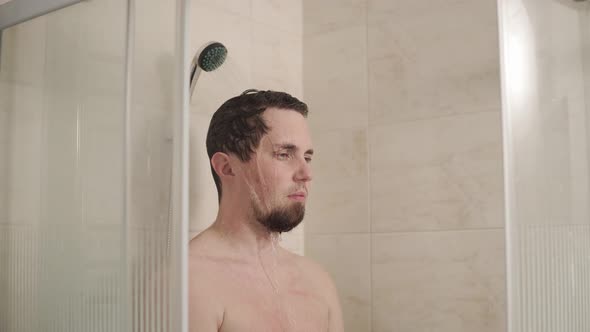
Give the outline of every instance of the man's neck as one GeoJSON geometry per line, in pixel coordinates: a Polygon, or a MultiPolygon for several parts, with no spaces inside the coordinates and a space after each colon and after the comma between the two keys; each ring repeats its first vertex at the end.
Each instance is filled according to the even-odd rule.
{"type": "Polygon", "coordinates": [[[224,242],[241,254],[253,257],[257,257],[264,254],[275,252],[279,249],[278,244],[279,234],[274,232],[269,231],[253,217],[251,212],[238,209],[224,209],[222,205],[215,221],[211,227],[213,231],[223,238],[224,242]]]}

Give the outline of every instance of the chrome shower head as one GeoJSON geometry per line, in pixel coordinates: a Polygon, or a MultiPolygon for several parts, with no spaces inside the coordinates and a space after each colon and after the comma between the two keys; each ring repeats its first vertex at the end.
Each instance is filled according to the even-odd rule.
{"type": "Polygon", "coordinates": [[[190,69],[190,76],[189,80],[190,88],[190,93],[189,98],[192,97],[195,86],[202,69],[207,72],[213,71],[220,67],[225,61],[228,52],[226,47],[222,44],[218,42],[210,42],[206,44],[197,52],[193,58],[190,69]]]}

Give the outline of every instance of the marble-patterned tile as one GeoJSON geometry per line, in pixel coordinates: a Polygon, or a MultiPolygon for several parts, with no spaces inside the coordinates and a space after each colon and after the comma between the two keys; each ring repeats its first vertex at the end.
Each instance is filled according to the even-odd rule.
{"type": "Polygon", "coordinates": [[[305,99],[310,108],[310,126],[323,130],[354,127],[366,125],[368,121],[368,84],[366,42],[366,26],[354,26],[305,37],[303,47],[303,82],[305,99]]]}
{"type": "Polygon", "coordinates": [[[266,30],[278,30],[283,33],[285,32],[300,35],[302,34],[303,19],[302,12],[302,0],[296,0],[286,1],[280,0],[251,0],[252,6],[252,19],[256,22],[263,24],[266,30]]]}
{"type": "Polygon", "coordinates": [[[375,124],[405,121],[457,113],[474,112],[500,109],[500,88],[496,1],[458,1],[451,3],[440,1],[425,3],[375,0],[369,2],[368,39],[370,106],[370,123],[375,124]]]}
{"type": "Polygon", "coordinates": [[[323,1],[303,0],[303,30],[304,36],[308,36],[355,26],[366,26],[367,20],[367,0],[329,0],[323,1]]]}
{"type": "Polygon", "coordinates": [[[192,58],[208,43],[214,41],[222,43],[228,50],[227,58],[221,67],[211,72],[201,72],[193,95],[190,101],[191,113],[213,114],[223,102],[251,87],[252,40],[251,31],[251,18],[233,14],[223,10],[200,5],[196,2],[191,8],[189,23],[189,54],[192,58]]]}
{"type": "Polygon", "coordinates": [[[312,133],[315,155],[312,163],[313,179],[310,191],[308,212],[305,220],[307,233],[336,233],[369,232],[368,162],[366,128],[351,128],[324,132],[312,133]]]}
{"type": "Polygon", "coordinates": [[[280,246],[298,255],[304,256],[304,235],[305,233],[304,228],[304,224],[301,224],[289,232],[281,234],[279,242],[280,246]]]}
{"type": "Polygon", "coordinates": [[[278,30],[269,29],[266,25],[260,23],[252,22],[252,60],[251,64],[252,76],[252,87],[263,90],[281,90],[287,92],[296,97],[302,99],[303,90],[302,83],[302,63],[303,59],[302,50],[302,38],[301,33],[288,33],[278,30]]]}
{"type": "Polygon", "coordinates": [[[252,0],[219,0],[215,1],[201,0],[194,0],[190,3],[192,7],[203,8],[210,8],[219,9],[238,15],[246,17],[251,17],[252,13],[252,0]]]}
{"type": "Polygon", "coordinates": [[[371,219],[373,232],[504,227],[503,208],[502,134],[500,114],[496,112],[473,113],[388,125],[370,127],[371,219]]]}
{"type": "Polygon", "coordinates": [[[378,332],[402,331],[407,332],[438,331],[463,331],[496,332],[505,330],[506,291],[505,282],[505,253],[504,230],[427,232],[376,234],[372,235],[373,313],[373,331],[378,332]]]}
{"type": "Polygon", "coordinates": [[[371,292],[371,273],[370,234],[306,234],[305,241],[305,255],[318,263],[332,276],[338,291],[343,313],[345,331],[356,331],[360,332],[371,331],[371,309],[372,305],[371,292]]]}
{"type": "MultiPolygon", "coordinates": [[[[226,61],[221,67],[214,71],[201,73],[190,101],[190,109],[192,114],[200,113],[211,116],[225,101],[242,93],[242,92],[255,86],[250,77],[251,66],[247,64],[243,63],[244,59],[238,59],[228,54],[226,61]]],[[[259,85],[258,88],[263,88],[259,85]]]]}
{"type": "Polygon", "coordinates": [[[220,42],[226,46],[228,50],[228,57],[231,56],[241,60],[245,64],[249,63],[249,58],[251,38],[251,30],[250,25],[251,19],[234,14],[221,10],[200,5],[197,3],[191,7],[191,11],[189,14],[189,55],[194,54],[205,44],[211,41],[216,41],[220,42]]]}

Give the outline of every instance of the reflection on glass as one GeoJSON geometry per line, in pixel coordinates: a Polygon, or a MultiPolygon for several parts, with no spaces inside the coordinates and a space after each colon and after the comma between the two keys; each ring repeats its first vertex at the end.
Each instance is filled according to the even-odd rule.
{"type": "Polygon", "coordinates": [[[590,331],[590,321],[587,314],[590,309],[590,229],[588,203],[590,199],[588,151],[589,145],[588,109],[588,68],[590,61],[588,30],[590,21],[588,3],[556,0],[499,0],[501,22],[503,57],[503,80],[507,221],[509,331],[590,331]]]}

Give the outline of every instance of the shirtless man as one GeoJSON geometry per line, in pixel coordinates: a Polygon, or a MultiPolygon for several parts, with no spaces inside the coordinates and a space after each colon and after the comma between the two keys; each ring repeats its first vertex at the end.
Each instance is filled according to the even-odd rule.
{"type": "Polygon", "coordinates": [[[309,187],[312,177],[310,165],[313,152],[311,139],[306,120],[307,105],[295,98],[283,92],[247,90],[242,95],[232,98],[223,104],[212,117],[206,143],[212,171],[219,197],[219,210],[215,222],[191,241],[189,251],[189,332],[343,332],[343,326],[341,310],[335,286],[327,273],[308,258],[294,254],[280,247],[278,243],[278,234],[290,231],[302,221],[309,187]]]}

